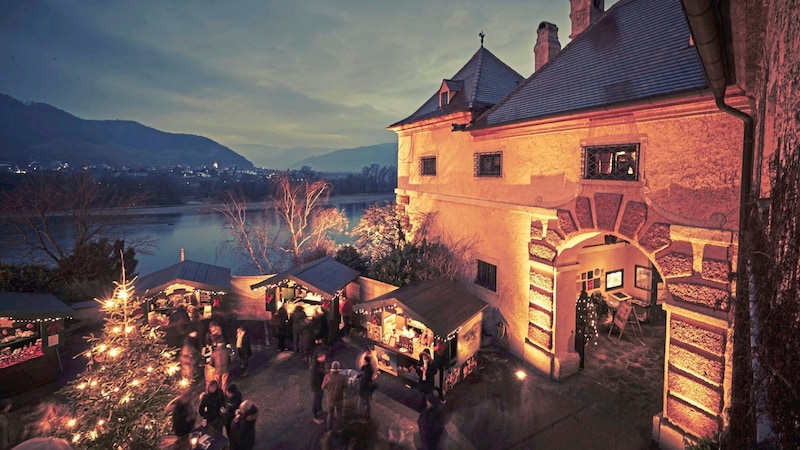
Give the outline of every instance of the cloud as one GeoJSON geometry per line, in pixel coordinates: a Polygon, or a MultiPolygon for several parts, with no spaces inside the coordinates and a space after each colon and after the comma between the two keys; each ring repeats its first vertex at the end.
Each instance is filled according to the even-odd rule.
{"type": "Polygon", "coordinates": [[[166,131],[201,134],[233,147],[238,144],[343,148],[389,141],[394,137],[384,128],[414,112],[438,87],[442,79],[452,76],[480,46],[479,31],[486,32],[486,47],[523,75],[530,75],[536,26],[544,19],[559,24],[563,46],[569,33],[568,4],[553,6],[551,1],[508,1],[493,3],[476,0],[447,1],[411,0],[400,2],[301,0],[291,2],[251,0],[233,2],[148,0],[105,2],[84,0],[20,1],[0,1],[0,90],[19,99],[46,102],[84,118],[115,118],[135,120],[166,131]]]}

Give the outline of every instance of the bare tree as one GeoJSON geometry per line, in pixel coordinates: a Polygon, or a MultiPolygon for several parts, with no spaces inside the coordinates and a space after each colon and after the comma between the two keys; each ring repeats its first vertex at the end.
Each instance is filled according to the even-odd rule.
{"type": "Polygon", "coordinates": [[[346,229],[348,222],[343,212],[327,205],[330,193],[330,187],[326,182],[305,179],[293,182],[286,174],[278,179],[277,192],[271,202],[262,203],[262,208],[250,207],[242,195],[227,193],[224,202],[217,210],[224,218],[225,228],[231,232],[233,243],[261,273],[268,273],[285,268],[289,264],[299,265],[305,258],[330,252],[335,247],[330,233],[342,232],[346,229]],[[280,223],[274,223],[270,220],[276,215],[280,223]]]}
{"type": "Polygon", "coordinates": [[[293,264],[297,265],[302,262],[304,252],[311,252],[323,248],[332,247],[331,232],[342,232],[346,229],[348,222],[343,212],[327,205],[331,190],[330,185],[324,181],[303,180],[294,182],[285,175],[279,179],[277,193],[274,199],[274,208],[283,221],[288,235],[278,247],[284,252],[291,255],[293,264]]]}
{"type": "MultiPolygon", "coordinates": [[[[16,232],[26,252],[23,257],[34,260],[41,256],[58,265],[91,243],[103,237],[111,237],[123,222],[124,208],[143,202],[147,195],[121,196],[93,181],[88,172],[72,173],[48,172],[50,173],[25,175],[20,184],[0,196],[0,205],[3,212],[2,221],[16,232]]],[[[143,252],[148,243],[130,243],[129,247],[140,246],[137,251],[143,252]]]]}
{"type": "Polygon", "coordinates": [[[263,214],[253,214],[247,215],[248,202],[243,195],[227,191],[224,195],[224,202],[215,210],[223,216],[225,228],[232,234],[234,246],[244,252],[248,261],[262,274],[274,272],[275,266],[270,257],[273,248],[272,243],[271,229],[268,212],[262,210],[263,214]]]}

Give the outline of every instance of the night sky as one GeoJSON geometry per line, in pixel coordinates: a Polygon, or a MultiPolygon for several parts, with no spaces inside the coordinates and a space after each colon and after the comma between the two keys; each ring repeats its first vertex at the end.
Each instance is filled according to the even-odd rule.
{"type": "Polygon", "coordinates": [[[243,154],[257,164],[259,158],[254,146],[347,148],[396,141],[386,126],[411,114],[438,89],[442,79],[452,76],[480,47],[479,32],[485,31],[485,47],[524,76],[531,75],[536,28],[542,20],[557,24],[562,48],[570,35],[569,0],[485,1],[385,0],[209,1],[132,0],[128,1],[30,0],[1,0],[0,5],[0,92],[24,101],[45,102],[85,119],[130,119],[165,131],[204,135],[243,154]]]}

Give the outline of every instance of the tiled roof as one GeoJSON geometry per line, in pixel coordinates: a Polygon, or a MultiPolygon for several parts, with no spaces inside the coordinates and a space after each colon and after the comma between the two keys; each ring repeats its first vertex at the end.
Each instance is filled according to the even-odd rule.
{"type": "Polygon", "coordinates": [[[136,294],[145,296],[148,291],[152,294],[161,290],[177,282],[192,286],[198,289],[228,291],[230,287],[230,269],[223,267],[186,260],[161,270],[138,278],[133,285],[136,294]]]}
{"type": "Polygon", "coordinates": [[[7,292],[0,292],[0,316],[21,320],[28,319],[62,318],[69,317],[75,313],[73,309],[59,300],[58,298],[51,294],[7,292]]]}
{"type": "Polygon", "coordinates": [[[679,0],[622,0],[606,12],[603,17],[578,36],[557,55],[525,81],[519,88],[479,118],[475,126],[482,127],[567,113],[582,110],[706,88],[707,84],[705,73],[695,48],[690,45],[690,31],[679,0]]]}
{"type": "Polygon", "coordinates": [[[326,297],[331,298],[340,290],[360,276],[360,272],[334,260],[326,256],[269,277],[261,282],[251,285],[251,290],[277,284],[285,280],[290,279],[316,293],[326,297]]]}
{"type": "Polygon", "coordinates": [[[392,127],[459,112],[485,109],[495,104],[520,84],[524,78],[500,60],[486,48],[481,47],[472,57],[453,77],[443,80],[452,91],[455,86],[458,90],[443,109],[439,107],[438,89],[418,110],[408,117],[390,126],[392,127]]]}
{"type": "Polygon", "coordinates": [[[353,305],[355,311],[366,311],[387,306],[399,306],[404,309],[404,313],[426,325],[438,336],[445,337],[457,330],[461,325],[488,306],[486,302],[452,282],[442,279],[435,279],[407,285],[363,303],[353,305]]]}

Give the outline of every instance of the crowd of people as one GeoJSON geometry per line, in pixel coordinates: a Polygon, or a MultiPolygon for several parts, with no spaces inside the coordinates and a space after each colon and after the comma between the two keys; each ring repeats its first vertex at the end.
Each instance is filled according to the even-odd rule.
{"type": "MultiPolygon", "coordinates": [[[[259,409],[252,400],[243,399],[242,393],[230,377],[234,362],[238,360],[238,377],[247,377],[249,373],[249,359],[254,354],[249,333],[244,326],[238,326],[231,340],[232,345],[226,342],[221,324],[212,319],[205,329],[193,329],[186,334],[180,354],[181,373],[184,377],[197,383],[202,379],[205,387],[199,397],[188,394],[189,388],[166,407],[172,418],[173,432],[178,438],[175,448],[186,448],[191,433],[199,427],[206,433],[227,436],[232,450],[253,449],[256,441],[255,426],[259,409]]],[[[310,414],[313,422],[324,426],[327,431],[336,432],[346,423],[345,419],[355,418],[368,423],[372,418],[372,397],[378,386],[378,359],[373,346],[369,345],[359,354],[352,369],[347,369],[335,358],[334,343],[329,341],[329,325],[323,314],[309,314],[301,307],[287,308],[283,305],[273,316],[264,335],[266,346],[275,346],[279,352],[292,351],[299,354],[309,369],[310,389],[310,414]],[[349,413],[356,413],[345,417],[346,406],[349,413]]],[[[444,417],[439,394],[433,386],[438,368],[426,349],[421,355],[417,372],[419,377],[420,413],[418,423],[423,449],[436,449],[444,430],[444,417]]],[[[342,328],[341,336],[349,329],[342,328]]]]}

